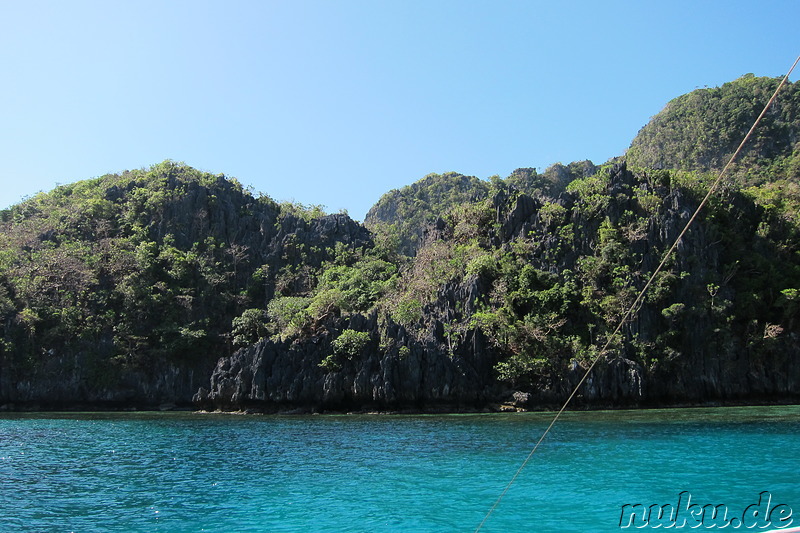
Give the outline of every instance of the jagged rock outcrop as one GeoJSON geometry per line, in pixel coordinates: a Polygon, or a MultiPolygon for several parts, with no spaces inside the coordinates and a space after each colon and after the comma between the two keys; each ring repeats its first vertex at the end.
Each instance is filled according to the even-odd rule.
{"type": "MultiPolygon", "coordinates": [[[[3,262],[0,266],[0,408],[30,407],[195,405],[211,409],[430,409],[535,408],[560,404],[579,382],[597,350],[698,205],[700,188],[683,174],[660,171],[631,171],[621,163],[574,182],[555,198],[541,192],[530,196],[498,181],[491,195],[431,218],[414,259],[381,249],[368,229],[344,215],[325,216],[250,195],[236,182],[167,162],[150,170],[114,175],[60,188],[0,214],[3,262]],[[276,298],[285,298],[288,308],[269,309],[276,298]],[[232,348],[260,337],[271,336],[240,350],[232,348]],[[346,336],[359,341],[342,349],[346,336]]],[[[800,391],[797,242],[793,219],[770,204],[760,208],[750,194],[730,188],[713,201],[686,235],[633,318],[578,391],[574,405],[603,407],[797,399],[800,391]]]]}
{"type": "Polygon", "coordinates": [[[196,390],[206,382],[225,346],[232,319],[242,312],[242,305],[263,306],[279,291],[302,291],[314,284],[310,274],[332,258],[337,244],[349,249],[373,246],[370,232],[344,214],[307,218],[284,210],[272,201],[260,201],[223,176],[209,176],[169,161],[150,170],[108,176],[43,195],[18,208],[18,215],[2,219],[3,244],[19,241],[22,252],[0,275],[0,316],[4,343],[0,348],[0,405],[59,407],[87,405],[106,406],[155,406],[166,403],[188,406],[196,390]],[[69,225],[59,226],[67,216],[76,219],[69,225]]]}
{"type": "MultiPolygon", "coordinates": [[[[373,314],[333,320],[317,335],[284,341],[264,340],[219,361],[208,386],[195,395],[196,404],[211,409],[371,409],[434,408],[438,406],[477,408],[504,401],[515,407],[553,406],[563,402],[583,375],[586,364],[571,359],[541,378],[535,387],[517,391],[498,381],[494,367],[504,354],[468,319],[492,291],[492,281],[480,275],[470,275],[460,281],[441,284],[433,301],[424,308],[422,321],[411,330],[373,314]],[[336,371],[326,371],[319,364],[331,351],[331,341],[347,327],[370,333],[370,343],[358,356],[336,371]],[[445,331],[449,324],[465,324],[456,336],[445,331]]],[[[769,246],[758,234],[759,214],[752,202],[735,192],[725,198],[732,208],[733,218],[724,235],[714,213],[703,215],[684,237],[669,268],[681,276],[673,276],[666,300],[648,299],[625,329],[623,342],[599,362],[580,389],[574,405],[600,407],[687,404],[797,398],[800,393],[800,365],[793,364],[800,349],[800,339],[795,331],[768,340],[748,327],[731,326],[714,301],[709,303],[709,286],[718,300],[735,302],[742,287],[736,280],[737,250],[726,249],[733,234],[742,239],[737,247],[769,246]],[[673,305],[674,317],[667,321],[662,310],[673,305]],[[756,350],[755,343],[770,342],[768,350],[756,350]]],[[[560,227],[542,216],[543,200],[521,195],[511,198],[502,191],[491,200],[496,216],[496,244],[499,248],[521,236],[533,236],[530,265],[555,273],[581,269],[580,258],[594,255],[599,227],[604,223],[612,225],[642,209],[633,191],[647,182],[621,164],[611,170],[606,194],[611,199],[601,212],[592,214],[578,208],[579,195],[564,192],[556,201],[569,215],[560,227]],[[553,258],[552,250],[559,242],[558,230],[568,223],[574,227],[569,247],[553,258]]],[[[656,184],[649,187],[662,199],[659,213],[649,217],[647,225],[627,237],[640,271],[650,273],[684,226],[699,202],[682,188],[656,184]]],[[[427,229],[426,241],[451,240],[452,228],[440,217],[427,229]]],[[[640,288],[646,279],[641,275],[633,278],[640,288]]]]}
{"type": "Polygon", "coordinates": [[[219,361],[211,377],[209,388],[201,388],[194,397],[195,404],[206,409],[236,410],[249,408],[267,410],[300,408],[308,410],[467,408],[477,409],[492,399],[486,365],[490,362],[479,356],[484,341],[477,332],[463,343],[458,351],[452,354],[443,351],[440,324],[436,323],[422,336],[413,336],[399,324],[387,324],[382,334],[389,342],[382,347],[377,314],[357,315],[332,321],[314,337],[287,341],[263,340],[219,361]],[[341,368],[330,372],[319,365],[332,352],[331,341],[346,328],[370,332],[370,341],[357,356],[342,362],[341,368]]]}

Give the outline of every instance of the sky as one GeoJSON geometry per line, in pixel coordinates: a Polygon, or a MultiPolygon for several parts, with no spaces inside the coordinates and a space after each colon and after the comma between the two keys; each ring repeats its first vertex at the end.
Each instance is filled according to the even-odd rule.
{"type": "Polygon", "coordinates": [[[800,0],[584,1],[363,0],[87,1],[0,0],[0,209],[61,184],[153,165],[168,158],[214,174],[222,173],[276,200],[325,205],[328,212],[344,210],[360,221],[385,192],[410,184],[431,173],[454,171],[483,178],[509,175],[515,168],[534,167],[541,171],[554,163],[589,159],[598,164],[624,153],[637,131],[671,99],[701,87],[715,87],[749,72],[759,76],[783,76],[800,52],[800,0]]]}

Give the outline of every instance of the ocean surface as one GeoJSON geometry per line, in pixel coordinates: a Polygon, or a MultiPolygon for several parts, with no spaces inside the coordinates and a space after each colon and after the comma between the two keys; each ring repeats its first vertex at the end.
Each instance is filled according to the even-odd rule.
{"type": "MultiPolygon", "coordinates": [[[[434,532],[475,531],[551,420],[551,413],[535,413],[415,416],[391,415],[246,416],[165,412],[161,413],[0,413],[0,532],[434,532]]],[[[728,530],[746,530],[741,518],[757,520],[772,512],[772,527],[800,526],[800,406],[786,406],[565,413],[480,530],[486,532],[621,531],[620,523],[652,529],[655,521],[625,514],[625,505],[685,507],[684,514],[703,505],[726,506],[728,530]]],[[[706,528],[713,524],[706,521],[686,524],[706,528]]]]}

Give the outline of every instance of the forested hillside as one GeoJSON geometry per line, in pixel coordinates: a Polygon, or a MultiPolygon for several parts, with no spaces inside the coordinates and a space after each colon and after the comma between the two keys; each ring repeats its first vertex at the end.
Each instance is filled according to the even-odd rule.
{"type": "Polygon", "coordinates": [[[248,333],[248,309],[264,309],[274,295],[307,291],[312,283],[312,274],[342,247],[370,244],[369,232],[342,214],[320,217],[319,211],[292,204],[278,205],[267,197],[255,198],[236,181],[166,161],[147,170],[126,172],[71,184],[38,195],[0,214],[0,315],[3,326],[2,353],[0,361],[0,399],[51,404],[64,401],[153,403],[189,399],[221,355],[232,353],[232,346],[248,333]]]}
{"type": "MultiPolygon", "coordinates": [[[[675,99],[640,132],[626,155],[599,167],[587,161],[553,165],[541,173],[527,167],[487,181],[455,173],[435,174],[382,196],[362,226],[345,215],[325,215],[319,207],[277,203],[266,196],[254,196],[237,181],[171,162],[58,187],[0,213],[0,405],[8,408],[107,405],[117,407],[172,404],[229,409],[474,409],[501,405],[531,408],[557,404],[568,394],[685,223],[756,108],[764,104],[777,80],[747,76],[717,89],[703,89],[675,99]]],[[[579,392],[578,405],[621,406],[737,401],[791,401],[800,397],[800,182],[796,170],[798,89],[790,84],[741,165],[692,228],[628,325],[579,392]]]]}
{"type": "Polygon", "coordinates": [[[533,168],[518,168],[505,179],[495,176],[486,181],[452,172],[443,174],[431,174],[408,186],[388,192],[369,210],[364,224],[382,240],[394,241],[396,249],[402,254],[413,256],[421,244],[424,230],[437,219],[460,205],[485,200],[492,186],[506,186],[535,197],[557,197],[572,180],[595,174],[597,167],[590,161],[581,161],[564,165],[560,163],[553,164],[540,174],[533,168]]]}
{"type": "MultiPolygon", "coordinates": [[[[635,137],[626,155],[629,166],[659,169],[677,169],[691,171],[720,171],[748,131],[779,83],[780,79],[753,76],[749,74],[719,87],[699,89],[670,101],[635,137]]],[[[790,82],[782,90],[780,96],[771,107],[743,151],[733,171],[736,182],[745,185],[759,184],[785,178],[800,179],[800,154],[797,147],[800,142],[800,84],[790,82]]]]}

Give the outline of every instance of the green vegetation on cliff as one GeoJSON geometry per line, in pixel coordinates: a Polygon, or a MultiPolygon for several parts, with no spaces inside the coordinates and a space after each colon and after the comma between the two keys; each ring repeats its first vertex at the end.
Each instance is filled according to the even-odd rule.
{"type": "MultiPolygon", "coordinates": [[[[444,286],[467,286],[479,279],[482,289],[479,297],[468,305],[460,301],[442,312],[448,335],[464,338],[476,328],[488,337],[497,351],[496,374],[501,380],[530,391],[554,388],[571,364],[584,365],[596,355],[596,346],[606,340],[681,227],[686,211],[696,206],[705,190],[704,180],[698,175],[676,171],[629,172],[623,168],[605,167],[593,176],[574,181],[561,201],[537,203],[523,197],[494,196],[494,204],[502,201],[504,216],[494,221],[492,203],[474,204],[473,212],[456,211],[419,251],[413,267],[400,282],[396,302],[418,301],[423,311],[434,313],[444,286]]],[[[759,208],[748,193],[730,192],[715,200],[685,240],[680,253],[658,277],[637,317],[615,343],[613,356],[632,361],[646,373],[664,379],[671,372],[685,372],[699,360],[730,357],[722,354],[749,353],[749,357],[764,357],[771,352],[790,353],[798,322],[796,300],[800,277],[800,227],[790,221],[786,207],[759,208]]],[[[425,322],[425,313],[415,318],[421,324],[425,322]]]]}
{"type": "Polygon", "coordinates": [[[162,372],[171,365],[207,372],[219,356],[230,352],[232,343],[239,345],[256,340],[267,331],[253,310],[264,309],[275,293],[304,294],[315,284],[310,280],[324,262],[333,259],[336,241],[346,251],[354,230],[362,244],[368,244],[367,232],[342,215],[324,217],[317,207],[306,208],[297,204],[278,205],[268,197],[255,198],[236,181],[168,161],[146,170],[129,171],[60,187],[49,193],[42,193],[0,214],[0,321],[3,333],[0,357],[0,387],[31,380],[55,379],[67,359],[88,399],[102,394],[103,387],[124,387],[128,374],[162,372]],[[339,228],[338,219],[348,222],[339,228]]]}
{"type": "Polygon", "coordinates": [[[424,228],[435,221],[437,217],[452,207],[484,198],[488,195],[489,184],[475,177],[462,175],[454,172],[442,174],[430,174],[413,184],[385,194],[369,211],[364,224],[373,231],[382,235],[386,239],[392,239],[396,241],[399,251],[406,255],[413,255],[420,244],[424,228]]]}
{"type": "MultiPolygon", "coordinates": [[[[60,354],[78,352],[89,360],[103,359],[102,372],[113,372],[131,365],[145,366],[162,359],[178,359],[223,348],[230,317],[241,304],[241,287],[248,282],[250,252],[232,243],[224,232],[210,230],[209,210],[193,204],[178,214],[178,205],[188,197],[190,187],[202,191],[206,206],[244,196],[239,182],[166,162],[145,171],[132,171],[62,186],[47,194],[40,194],[2,213],[0,240],[0,289],[6,296],[3,314],[6,347],[4,363],[6,371],[22,363],[35,367],[60,354]]],[[[271,202],[261,203],[254,201],[240,205],[240,209],[278,211],[271,202]]]]}
{"type": "MultiPolygon", "coordinates": [[[[0,402],[188,401],[199,386],[205,386],[219,357],[210,398],[228,396],[225,406],[262,395],[267,383],[295,402],[300,390],[321,390],[319,398],[386,394],[406,401],[489,398],[510,387],[530,392],[542,401],[561,397],[611,332],[706,190],[713,171],[722,165],[778,81],[747,76],[718,88],[700,90],[671,101],[634,139],[625,162],[598,167],[588,161],[552,165],[541,174],[527,167],[487,181],[455,173],[435,174],[383,196],[360,226],[344,214],[326,215],[318,205],[282,204],[252,194],[237,181],[172,162],[61,186],[0,213],[0,402]],[[247,352],[260,341],[272,365],[245,371],[235,365],[234,351],[247,352]],[[216,375],[236,369],[259,381],[247,393],[216,375]]],[[[599,368],[584,395],[607,399],[747,397],[757,394],[800,394],[794,380],[800,331],[800,185],[798,143],[800,92],[796,83],[781,96],[734,175],[697,222],[599,368]]]]}
{"type": "Polygon", "coordinates": [[[469,204],[486,199],[493,190],[508,188],[533,196],[557,197],[574,180],[594,174],[597,168],[590,160],[571,163],[567,166],[557,162],[540,174],[533,168],[518,168],[505,179],[495,176],[486,181],[452,172],[443,174],[430,174],[411,185],[385,193],[370,210],[365,219],[365,225],[374,232],[379,240],[392,242],[399,253],[412,257],[420,246],[425,228],[454,209],[460,209],[462,205],[469,204]]]}
{"type": "MultiPolygon", "coordinates": [[[[674,99],[641,130],[633,141],[626,155],[630,167],[699,171],[720,170],[740,143],[780,82],[777,78],[757,77],[749,74],[719,87],[700,89],[674,99]]],[[[780,179],[800,179],[800,83],[787,82],[743,151],[734,172],[740,182],[747,184],[759,184],[780,179]]]]}

